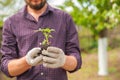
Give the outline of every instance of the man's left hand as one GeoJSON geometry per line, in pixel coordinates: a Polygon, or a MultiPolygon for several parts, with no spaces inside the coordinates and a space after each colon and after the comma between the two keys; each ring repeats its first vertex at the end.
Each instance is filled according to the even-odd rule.
{"type": "Polygon", "coordinates": [[[66,57],[62,49],[55,47],[48,47],[47,50],[43,50],[42,53],[44,55],[43,58],[43,65],[44,67],[53,68],[57,68],[62,67],[65,63],[66,57]]]}

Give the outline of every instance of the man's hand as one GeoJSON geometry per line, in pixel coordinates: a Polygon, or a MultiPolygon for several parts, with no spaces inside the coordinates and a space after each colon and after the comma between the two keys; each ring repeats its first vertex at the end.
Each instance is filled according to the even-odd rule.
{"type": "Polygon", "coordinates": [[[42,64],[43,55],[42,57],[41,53],[39,56],[38,53],[40,53],[41,48],[37,47],[38,48],[34,48],[29,51],[26,56],[26,60],[29,65],[34,66],[39,65],[37,64],[42,64]]]}
{"type": "Polygon", "coordinates": [[[43,50],[42,53],[44,55],[43,58],[43,65],[44,67],[53,68],[57,68],[62,67],[65,63],[66,57],[62,49],[55,47],[48,47],[47,50],[43,50]]]}

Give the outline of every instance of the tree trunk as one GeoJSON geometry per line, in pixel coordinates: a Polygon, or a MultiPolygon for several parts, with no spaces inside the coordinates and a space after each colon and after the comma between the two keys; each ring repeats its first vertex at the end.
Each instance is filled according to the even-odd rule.
{"type": "Polygon", "coordinates": [[[101,30],[99,37],[100,35],[100,37],[98,41],[98,66],[99,68],[98,75],[104,76],[108,75],[108,61],[107,48],[107,30],[106,29],[102,31],[101,30]]]}

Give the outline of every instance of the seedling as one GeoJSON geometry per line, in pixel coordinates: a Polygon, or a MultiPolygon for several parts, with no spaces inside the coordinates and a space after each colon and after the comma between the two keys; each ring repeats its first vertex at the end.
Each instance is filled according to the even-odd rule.
{"type": "Polygon", "coordinates": [[[42,49],[47,49],[48,45],[49,47],[51,43],[49,40],[51,38],[53,38],[51,34],[51,32],[56,31],[54,29],[48,28],[43,28],[42,30],[40,27],[38,31],[42,32],[42,33],[44,37],[44,39],[40,45],[41,45],[42,49]]]}

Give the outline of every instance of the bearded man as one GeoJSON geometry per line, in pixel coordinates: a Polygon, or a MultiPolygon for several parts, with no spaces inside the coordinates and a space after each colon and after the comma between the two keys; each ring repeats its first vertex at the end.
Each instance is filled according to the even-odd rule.
{"type": "Polygon", "coordinates": [[[76,30],[75,25],[70,15],[65,12],[58,9],[52,7],[48,4],[46,0],[25,0],[26,4],[24,7],[15,14],[7,19],[4,24],[3,28],[3,32],[2,39],[3,39],[1,49],[2,56],[1,63],[1,69],[7,76],[12,77],[16,77],[17,80],[68,80],[67,74],[67,70],[69,72],[74,72],[81,68],[82,61],[81,59],[81,55],[79,46],[78,35],[76,30]],[[44,39],[44,38],[43,34],[39,31],[38,31],[41,27],[41,29],[48,28],[48,27],[55,30],[51,35],[54,37],[50,39],[51,44],[49,45],[47,49],[41,49],[41,45],[40,44],[44,39]],[[37,54],[40,53],[39,55],[37,54]]]}

